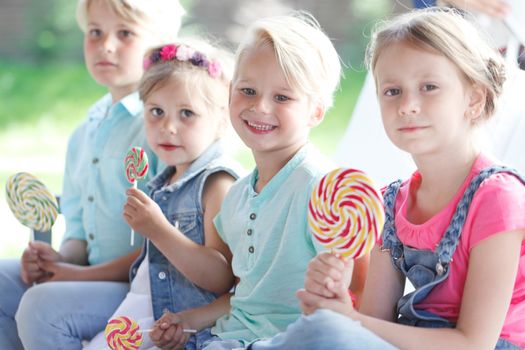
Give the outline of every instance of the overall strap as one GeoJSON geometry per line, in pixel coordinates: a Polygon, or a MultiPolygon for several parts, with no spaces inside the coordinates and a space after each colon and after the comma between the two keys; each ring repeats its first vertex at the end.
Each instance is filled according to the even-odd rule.
{"type": "Polygon", "coordinates": [[[444,265],[448,265],[452,259],[452,257],[457,247],[463,226],[465,222],[472,199],[475,193],[483,181],[494,174],[504,172],[513,175],[525,185],[525,179],[519,174],[517,170],[505,166],[495,165],[481,170],[471,181],[458,204],[450,224],[446,230],[436,250],[439,256],[440,262],[444,265]]]}
{"type": "Polygon", "coordinates": [[[403,248],[402,244],[397,237],[395,225],[395,204],[397,195],[402,183],[400,179],[388,185],[383,195],[385,215],[385,221],[382,236],[382,245],[381,249],[385,250],[389,250],[392,257],[395,260],[401,257],[403,248]]]}

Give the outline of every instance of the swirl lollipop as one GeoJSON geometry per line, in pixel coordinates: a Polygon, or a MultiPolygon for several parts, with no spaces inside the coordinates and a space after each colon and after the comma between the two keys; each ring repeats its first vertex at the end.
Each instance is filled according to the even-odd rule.
{"type": "Polygon", "coordinates": [[[370,178],[361,171],[353,169],[337,169],[325,175],[313,190],[309,203],[308,224],[313,235],[324,247],[335,250],[344,257],[357,258],[370,252],[383,228],[384,220],[384,212],[381,195],[370,178]]]}
{"type": "MultiPolygon", "coordinates": [[[[34,176],[28,173],[21,172],[13,175],[8,178],[6,186],[7,201],[11,210],[19,222],[33,230],[42,231],[49,231],[53,225],[58,215],[58,205],[55,197],[50,192],[43,183],[34,176]]],[[[32,234],[31,241],[35,240],[32,234]]]]}
{"type": "MultiPolygon", "coordinates": [[[[137,188],[137,181],[146,177],[149,167],[148,161],[147,154],[141,147],[133,147],[127,154],[125,158],[125,167],[127,180],[132,184],[134,188],[137,188]]],[[[132,228],[131,233],[130,243],[133,247],[134,243],[134,231],[132,228]]]]}
{"type": "MultiPolygon", "coordinates": [[[[121,316],[110,319],[107,324],[104,332],[108,345],[112,350],[133,349],[138,349],[142,344],[144,340],[143,337],[143,333],[150,332],[154,329],[141,330],[138,324],[132,319],[126,316],[121,316]]],[[[198,331],[194,329],[183,329],[182,332],[195,334],[198,331]]]]}
{"type": "Polygon", "coordinates": [[[143,337],[142,332],[140,332],[138,324],[133,320],[125,316],[121,316],[111,319],[107,324],[104,332],[107,342],[107,343],[112,350],[124,350],[137,349],[143,344],[143,337]]]}
{"type": "Polygon", "coordinates": [[[126,177],[130,183],[132,183],[135,188],[137,187],[137,181],[146,177],[148,170],[149,166],[148,161],[147,154],[142,148],[138,147],[133,147],[127,154],[125,160],[126,177]]]}

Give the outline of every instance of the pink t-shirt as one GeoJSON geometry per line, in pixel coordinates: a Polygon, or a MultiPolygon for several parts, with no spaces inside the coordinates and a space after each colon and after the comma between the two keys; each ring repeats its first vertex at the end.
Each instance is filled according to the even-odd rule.
{"type": "MultiPolygon", "coordinates": [[[[502,173],[493,175],[484,181],[474,195],[459,242],[451,263],[449,277],[434,288],[424,301],[417,305],[417,308],[429,311],[457,323],[466,276],[470,251],[481,241],[495,234],[525,228],[525,186],[511,174],[502,173]]],[[[481,154],[476,160],[467,178],[455,196],[443,210],[421,225],[412,224],[407,219],[407,197],[420,186],[422,176],[416,171],[409,180],[402,185],[396,198],[395,223],[398,237],[403,244],[419,249],[434,250],[450,222],[456,207],[471,179],[482,169],[495,163],[487,157],[481,154]]],[[[519,268],[511,302],[500,337],[502,337],[525,348],[525,242],[522,242],[519,268]]]]}

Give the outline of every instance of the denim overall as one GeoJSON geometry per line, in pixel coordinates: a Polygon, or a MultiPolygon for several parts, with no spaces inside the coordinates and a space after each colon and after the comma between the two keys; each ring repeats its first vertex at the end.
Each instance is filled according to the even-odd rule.
{"type": "MultiPolygon", "coordinates": [[[[454,324],[443,318],[424,310],[415,309],[415,305],[423,300],[435,286],[445,280],[449,274],[449,265],[459,242],[460,237],[473,196],[481,183],[492,174],[503,172],[509,173],[513,175],[525,184],[525,180],[515,170],[501,166],[493,166],[484,169],[472,179],[459,202],[451,221],[437,247],[435,252],[428,250],[419,250],[403,245],[399,240],[396,234],[394,217],[396,196],[401,185],[401,180],[391,183],[387,188],[384,194],[385,218],[385,223],[382,235],[383,243],[382,249],[389,251],[394,265],[413,285],[415,290],[401,298],[397,304],[397,311],[400,316],[396,322],[417,327],[442,328],[455,328],[454,324]]],[[[500,338],[496,346],[496,350],[513,349],[522,349],[506,340],[500,338]]]]}
{"type": "MultiPolygon", "coordinates": [[[[211,175],[218,172],[225,172],[238,179],[237,164],[227,157],[222,156],[223,150],[220,143],[213,143],[199,158],[193,162],[180,179],[168,186],[164,186],[177,169],[173,167],[168,167],[147,185],[152,189],[150,196],[160,207],[163,213],[170,223],[177,228],[187,237],[198,244],[204,245],[204,229],[202,199],[203,188],[207,178],[211,175]]],[[[166,310],[176,313],[183,310],[195,308],[208,304],[217,298],[216,294],[198,287],[177,270],[154,244],[146,239],[141,254],[133,264],[131,268],[131,280],[135,275],[138,267],[146,256],[148,257],[150,282],[154,319],[158,320],[166,310]]],[[[210,328],[206,328],[189,338],[185,349],[200,349],[203,342],[211,337],[210,328]]]]}

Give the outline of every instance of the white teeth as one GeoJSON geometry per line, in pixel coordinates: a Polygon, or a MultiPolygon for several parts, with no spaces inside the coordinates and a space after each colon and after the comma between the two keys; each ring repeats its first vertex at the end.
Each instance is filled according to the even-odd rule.
{"type": "Polygon", "coordinates": [[[271,125],[265,124],[258,124],[248,121],[247,120],[248,125],[253,128],[260,131],[269,131],[274,129],[276,127],[271,125]]]}

